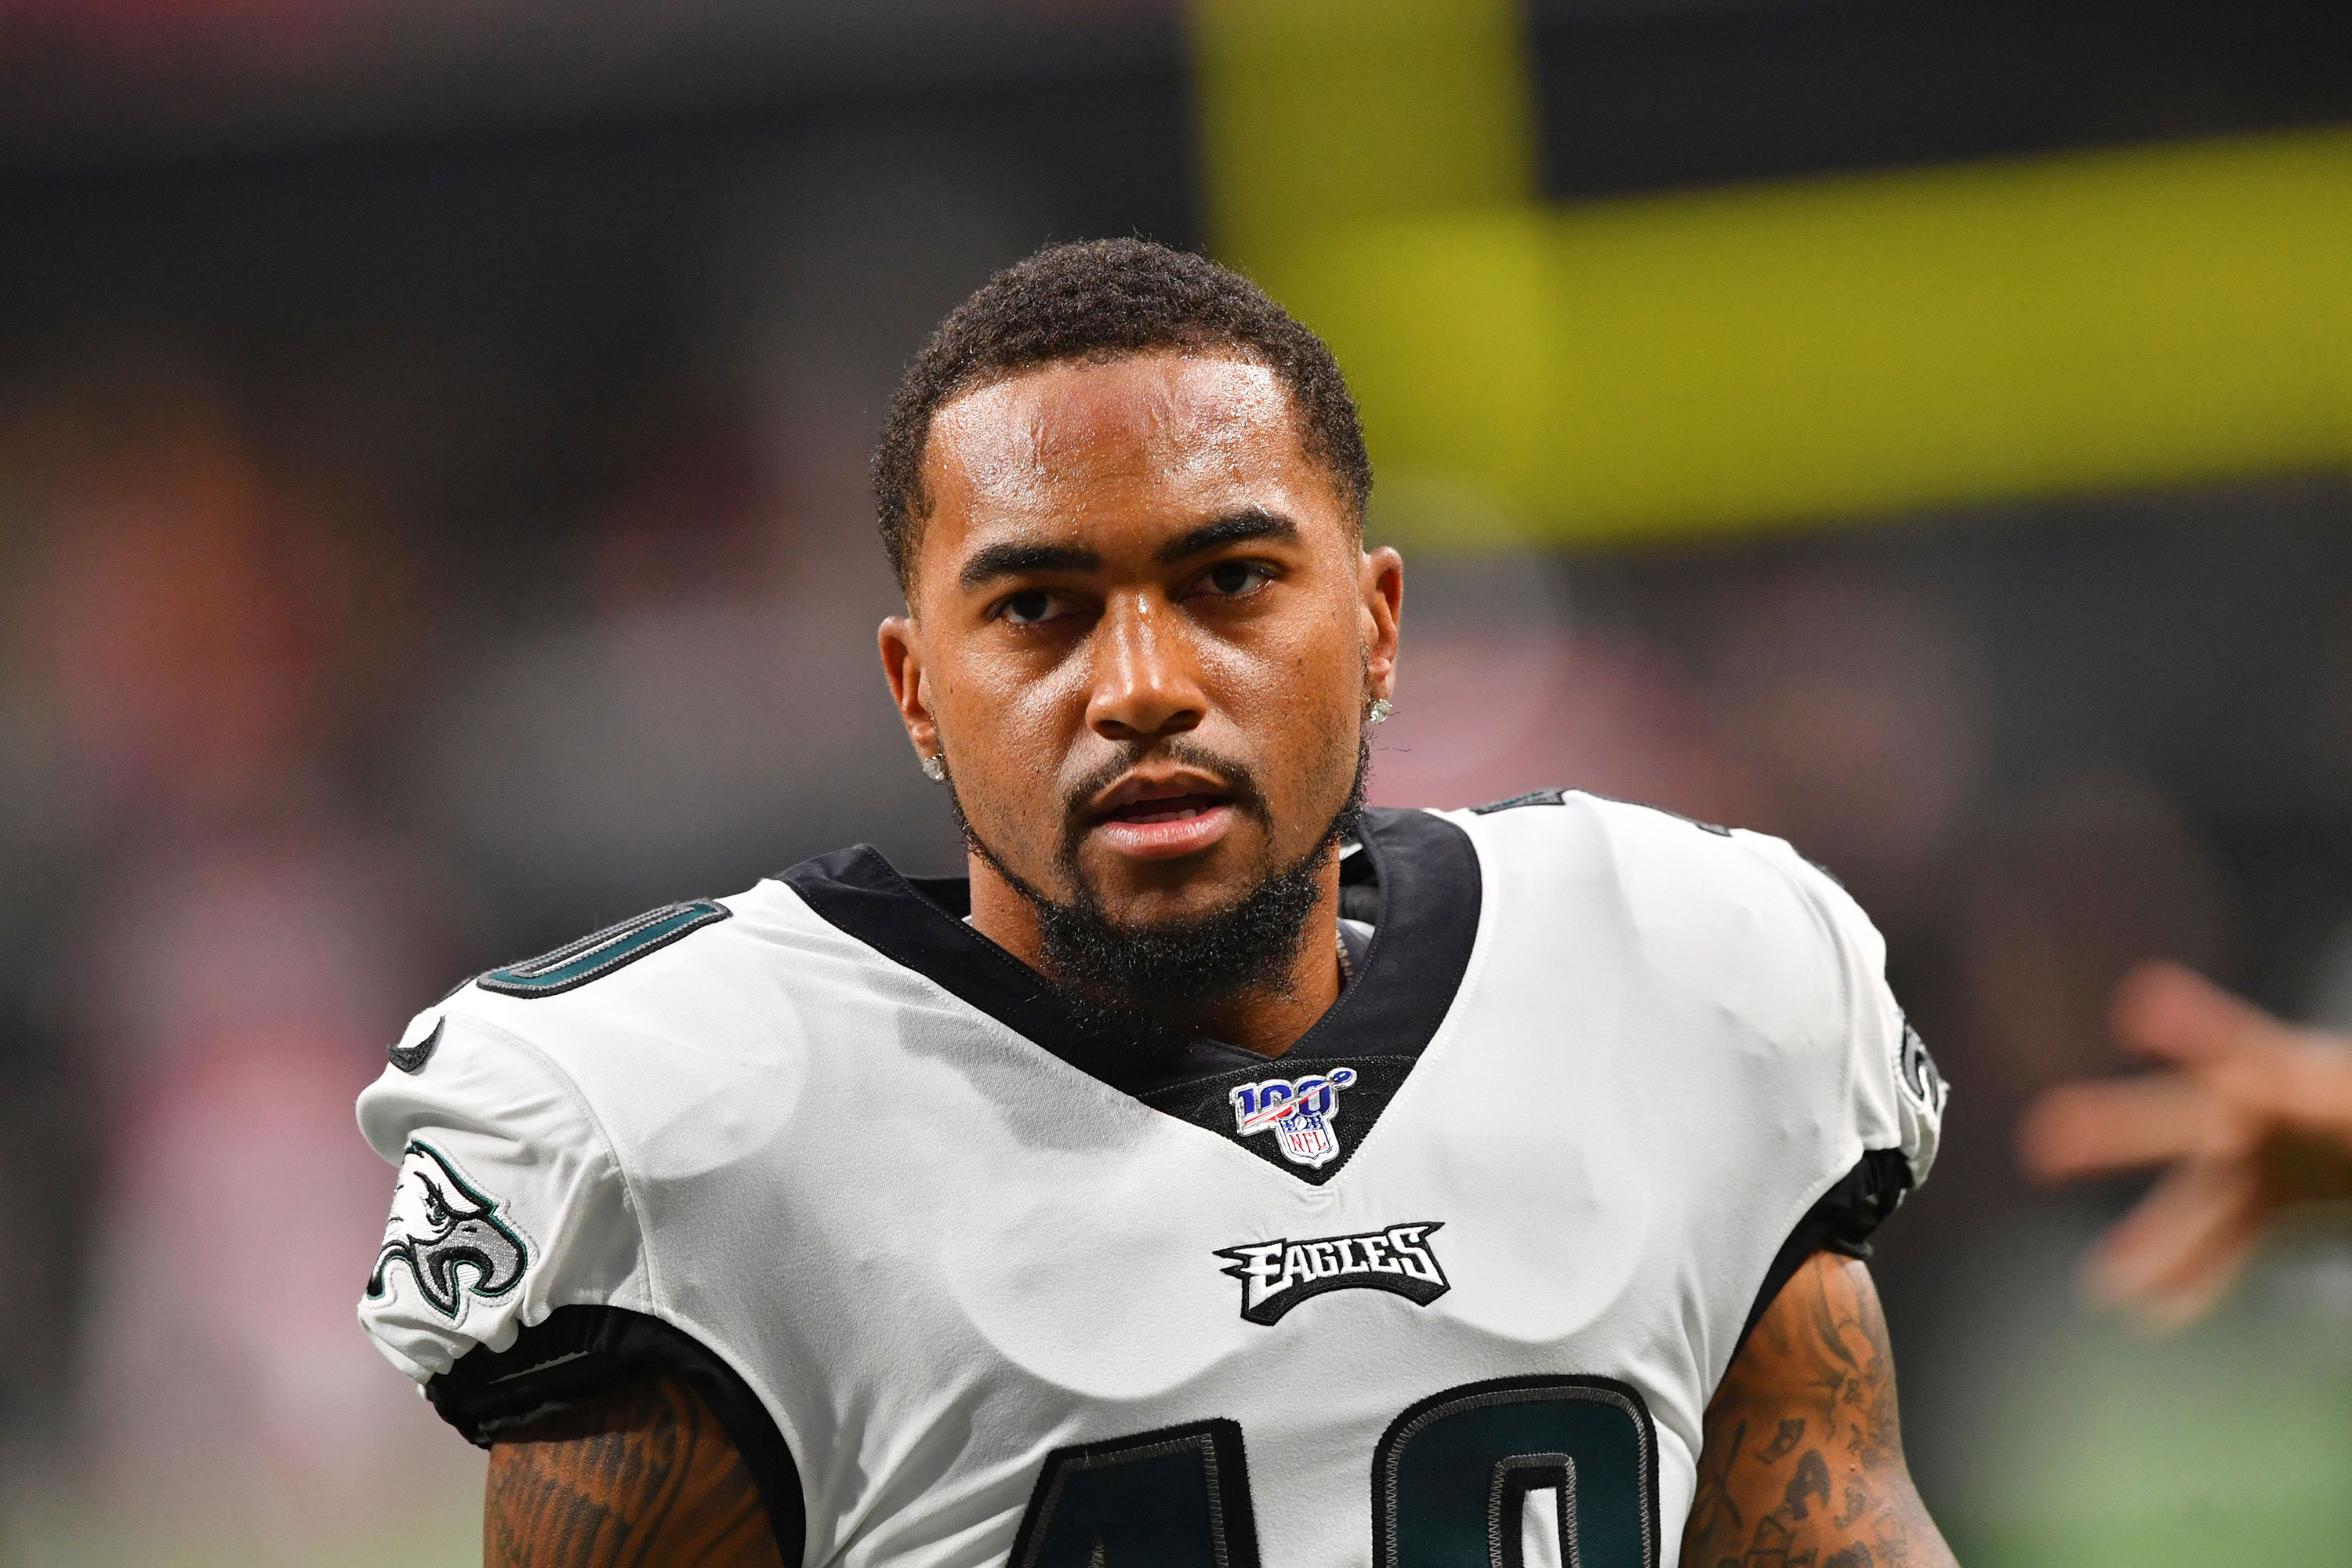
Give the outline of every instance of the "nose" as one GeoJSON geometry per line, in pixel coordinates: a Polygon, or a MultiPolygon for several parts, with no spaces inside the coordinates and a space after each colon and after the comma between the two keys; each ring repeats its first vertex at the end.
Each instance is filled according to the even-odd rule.
{"type": "Polygon", "coordinates": [[[1127,741],[1182,732],[1199,725],[1205,714],[1206,701],[1186,632],[1169,606],[1147,595],[1122,595],[1111,600],[1097,627],[1092,684],[1087,715],[1088,726],[1108,740],[1127,741]]]}

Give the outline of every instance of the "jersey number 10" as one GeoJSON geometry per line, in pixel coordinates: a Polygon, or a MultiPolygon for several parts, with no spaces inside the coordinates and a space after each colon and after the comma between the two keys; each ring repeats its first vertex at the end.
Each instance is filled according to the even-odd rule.
{"type": "MultiPolygon", "coordinates": [[[[1524,1521],[1530,1494],[1550,1493],[1560,1568],[1654,1568],[1659,1560],[1654,1430],[1639,1393],[1613,1379],[1531,1376],[1460,1385],[1419,1402],[1392,1421],[1376,1448],[1370,1480],[1374,1568],[1538,1568],[1524,1557],[1524,1521]]],[[[1049,1453],[1012,1552],[1010,1568],[1262,1568],[1240,1426],[1232,1420],[1213,1419],[1049,1453]]]]}

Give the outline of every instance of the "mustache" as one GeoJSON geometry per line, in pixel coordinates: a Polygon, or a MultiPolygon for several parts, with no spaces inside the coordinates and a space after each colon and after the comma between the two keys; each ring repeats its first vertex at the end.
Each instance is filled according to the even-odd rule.
{"type": "Polygon", "coordinates": [[[1063,847],[1066,859],[1073,858],[1091,826],[1088,804],[1129,771],[1152,760],[1164,759],[1212,776],[1229,795],[1234,808],[1269,828],[1272,825],[1271,812],[1254,774],[1245,763],[1220,756],[1209,749],[1182,736],[1125,742],[1119,752],[1091,770],[1066,791],[1066,825],[1063,847]]]}

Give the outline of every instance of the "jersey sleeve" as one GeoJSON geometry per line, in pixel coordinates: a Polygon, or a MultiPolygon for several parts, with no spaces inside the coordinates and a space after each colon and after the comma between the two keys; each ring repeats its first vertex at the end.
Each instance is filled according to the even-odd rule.
{"type": "Polygon", "coordinates": [[[393,1053],[393,1065],[359,1098],[358,1121],[371,1146],[396,1168],[391,1209],[358,1311],[363,1327],[392,1363],[422,1384],[446,1379],[467,1355],[509,1352],[523,1331],[575,1303],[647,1310],[651,1292],[625,1178],[597,1121],[575,1087],[541,1048],[464,1010],[462,994],[414,1020],[393,1053]]]}
{"type": "Polygon", "coordinates": [[[1777,861],[1812,919],[1826,970],[1815,983],[1837,995],[1832,1022],[1839,1069],[1834,1100],[1822,1110],[1858,1158],[1819,1198],[1795,1226],[1774,1260],[1742,1330],[1741,1342],[1804,1260],[1821,1250],[1867,1258],[1869,1237],[1928,1175],[1936,1157],[1948,1089],[1925,1044],[1897,1005],[1885,976],[1885,941],[1853,898],[1834,879],[1780,840],[1743,834],[1777,861]]]}
{"type": "Polygon", "coordinates": [[[1843,1037],[1845,1096],[1839,1112],[1849,1117],[1863,1150],[1889,1156],[1891,1176],[1907,1189],[1925,1182],[1935,1161],[1948,1090],[1923,1041],[1902,1012],[1885,979],[1885,941],[1853,898],[1831,877],[1776,840],[1769,841],[1820,926],[1840,998],[1839,1028],[1843,1037]]]}

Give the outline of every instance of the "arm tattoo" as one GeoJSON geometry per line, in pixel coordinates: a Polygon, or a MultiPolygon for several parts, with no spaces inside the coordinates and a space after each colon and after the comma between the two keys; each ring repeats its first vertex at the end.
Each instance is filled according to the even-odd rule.
{"type": "Polygon", "coordinates": [[[1821,1253],[1807,1262],[1775,1300],[1736,1359],[1707,1409],[1697,1486],[1681,1554],[1688,1568],[1951,1568],[1953,1560],[1910,1481],[1902,1453],[1891,1352],[1875,1290],[1861,1263],[1821,1253]]]}
{"type": "Polygon", "coordinates": [[[1758,1461],[1769,1464],[1780,1459],[1792,1450],[1804,1435],[1808,1425],[1802,1417],[1780,1420],[1773,1441],[1756,1455],[1758,1461]]]}
{"type": "MultiPolygon", "coordinates": [[[[1743,1421],[1722,1441],[1711,1428],[1698,1461],[1698,1478],[1686,1535],[1692,1539],[1743,1531],[1746,1520],[1729,1488],[1729,1474],[1747,1430],[1743,1421]]],[[[1696,1563],[1685,1547],[1684,1562],[1696,1563]]]]}
{"type": "Polygon", "coordinates": [[[487,1568],[663,1568],[691,1563],[718,1568],[782,1568],[782,1559],[749,1469],[708,1408],[683,1384],[662,1378],[635,1384],[541,1421],[492,1447],[485,1502],[484,1560],[487,1568]]]}

